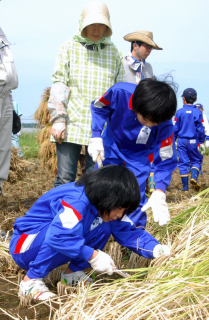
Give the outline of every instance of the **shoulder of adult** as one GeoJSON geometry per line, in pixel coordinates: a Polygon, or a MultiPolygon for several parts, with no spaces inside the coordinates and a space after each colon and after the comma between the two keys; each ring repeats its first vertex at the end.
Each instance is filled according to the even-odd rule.
{"type": "Polygon", "coordinates": [[[124,57],[123,58],[123,62],[125,66],[127,65],[129,67],[126,57],[128,57],[126,56],[124,57]]]}
{"type": "Polygon", "coordinates": [[[146,69],[153,70],[152,65],[150,63],[146,62],[145,65],[146,69]]]}
{"type": "Polygon", "coordinates": [[[69,47],[69,49],[77,45],[78,46],[82,45],[78,42],[77,42],[73,39],[68,39],[70,40],[66,40],[61,46],[61,49],[65,49],[64,48],[68,49],[69,47]]]}
{"type": "Polygon", "coordinates": [[[123,56],[121,52],[113,42],[112,41],[108,44],[107,45],[107,46],[111,46],[112,49],[116,51],[114,52],[117,52],[122,58],[123,56]]]}

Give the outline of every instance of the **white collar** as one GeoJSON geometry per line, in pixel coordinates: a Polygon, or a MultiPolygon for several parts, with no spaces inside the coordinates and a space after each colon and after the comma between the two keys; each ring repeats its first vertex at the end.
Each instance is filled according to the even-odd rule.
{"type": "Polygon", "coordinates": [[[145,65],[145,60],[144,60],[137,62],[132,58],[132,55],[130,51],[129,54],[125,57],[128,64],[130,68],[132,68],[135,72],[139,67],[142,63],[142,67],[146,66],[145,65]]]}

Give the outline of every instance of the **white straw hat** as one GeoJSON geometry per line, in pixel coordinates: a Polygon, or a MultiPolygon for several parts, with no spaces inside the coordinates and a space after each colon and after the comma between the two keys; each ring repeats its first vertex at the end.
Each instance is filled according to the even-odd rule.
{"type": "Polygon", "coordinates": [[[82,11],[82,18],[83,22],[81,28],[81,35],[82,37],[86,37],[85,28],[87,26],[96,23],[104,24],[108,27],[106,33],[105,31],[105,36],[109,37],[110,36],[112,35],[112,29],[110,21],[110,17],[108,7],[102,2],[97,0],[93,0],[93,1],[88,2],[84,7],[82,11]]]}
{"type": "Polygon", "coordinates": [[[153,33],[149,31],[145,31],[141,30],[139,31],[135,31],[137,32],[130,33],[123,37],[124,39],[125,40],[131,42],[136,41],[140,41],[149,45],[153,47],[153,49],[160,50],[162,50],[162,48],[157,45],[153,40],[153,33]]]}

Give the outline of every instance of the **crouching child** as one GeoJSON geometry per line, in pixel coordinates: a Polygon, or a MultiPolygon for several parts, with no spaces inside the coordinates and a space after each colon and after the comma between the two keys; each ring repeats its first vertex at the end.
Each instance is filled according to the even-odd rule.
{"type": "MultiPolygon", "coordinates": [[[[62,185],[49,191],[40,197],[26,214],[15,221],[13,234],[10,244],[10,252],[17,265],[28,272],[20,284],[19,296],[31,294],[35,300],[45,300],[56,296],[45,285],[43,279],[54,269],[69,262],[68,268],[61,275],[61,282],[67,285],[71,285],[87,279],[86,273],[82,272],[90,266],[98,272],[104,272],[113,275],[114,258],[102,251],[106,244],[111,234],[121,245],[125,246],[136,253],[147,258],[157,258],[163,253],[170,255],[169,247],[160,245],[156,239],[150,235],[140,223],[140,218],[136,226],[128,215],[136,210],[140,202],[140,192],[137,180],[132,172],[124,166],[109,165],[93,172],[86,174],[78,181],[62,185]]],[[[87,282],[93,282],[90,277],[87,282]]]]}

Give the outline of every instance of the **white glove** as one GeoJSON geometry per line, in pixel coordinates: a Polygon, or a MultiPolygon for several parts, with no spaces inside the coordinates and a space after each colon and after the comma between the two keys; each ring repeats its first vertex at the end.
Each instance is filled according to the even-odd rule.
{"type": "Polygon", "coordinates": [[[175,144],[176,149],[178,144],[176,141],[175,144]]]}
{"type": "Polygon", "coordinates": [[[202,144],[200,144],[200,152],[202,155],[205,154],[205,147],[204,143],[202,144]]]}
{"type": "Polygon", "coordinates": [[[111,257],[107,254],[102,251],[98,250],[99,252],[97,256],[93,259],[88,261],[93,269],[94,269],[99,272],[107,272],[109,276],[113,274],[113,266],[115,266],[115,264],[111,257]]]}
{"type": "Polygon", "coordinates": [[[163,245],[159,244],[155,246],[153,252],[154,259],[155,258],[157,258],[163,255],[169,256],[170,254],[170,250],[168,246],[167,245],[163,245]]]}
{"type": "Polygon", "coordinates": [[[62,139],[66,138],[65,137],[66,125],[64,122],[59,122],[61,123],[54,123],[52,127],[51,133],[57,142],[60,144],[62,143],[62,139]]]}
{"type": "Polygon", "coordinates": [[[99,153],[101,156],[102,161],[103,160],[105,159],[104,156],[104,151],[103,142],[102,138],[95,137],[97,138],[91,138],[89,143],[88,150],[89,155],[90,155],[95,163],[97,161],[97,157],[99,153]]]}
{"type": "Polygon", "coordinates": [[[147,210],[148,208],[152,208],[154,220],[155,222],[159,222],[159,225],[162,226],[167,224],[167,223],[170,219],[170,215],[168,209],[168,205],[166,202],[166,197],[165,193],[161,192],[162,191],[155,190],[152,194],[150,198],[146,204],[142,207],[141,211],[143,212],[147,210]]]}
{"type": "Polygon", "coordinates": [[[205,145],[206,148],[209,148],[209,140],[206,140],[205,145]]]}

